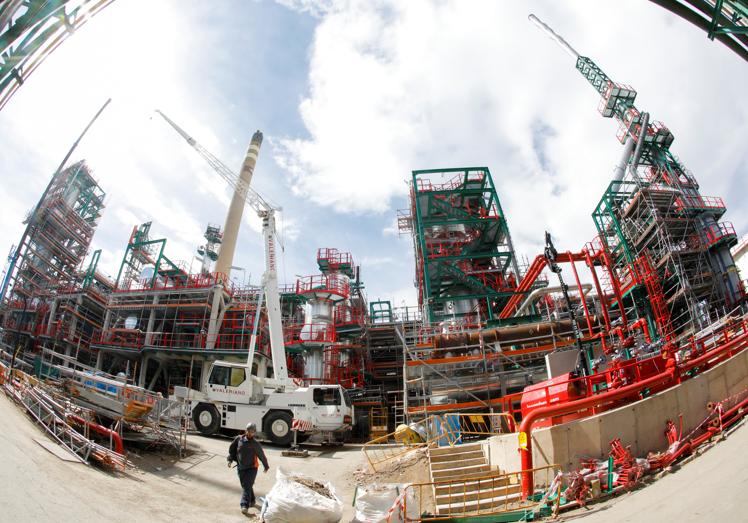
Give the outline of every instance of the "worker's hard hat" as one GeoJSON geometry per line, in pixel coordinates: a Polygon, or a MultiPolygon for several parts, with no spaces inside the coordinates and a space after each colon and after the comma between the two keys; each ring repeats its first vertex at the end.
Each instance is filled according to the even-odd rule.
{"type": "Polygon", "coordinates": [[[256,432],[257,431],[257,427],[255,423],[253,422],[251,422],[246,425],[246,431],[252,431],[256,432]]]}

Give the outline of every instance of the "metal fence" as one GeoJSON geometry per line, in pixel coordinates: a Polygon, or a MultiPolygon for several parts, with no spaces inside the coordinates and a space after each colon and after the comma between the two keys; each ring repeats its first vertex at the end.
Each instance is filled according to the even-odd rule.
{"type": "Polygon", "coordinates": [[[488,475],[454,480],[412,484],[406,487],[403,495],[398,501],[400,505],[393,508],[402,514],[402,520],[406,522],[423,522],[451,520],[458,517],[505,515],[516,512],[518,518],[529,520],[550,514],[550,506],[559,499],[560,476],[558,465],[549,465],[532,470],[538,486],[531,495],[523,499],[521,485],[521,476],[523,471],[488,475]],[[408,505],[416,503],[417,510],[408,505]]]}
{"type": "Polygon", "coordinates": [[[388,434],[373,439],[365,444],[362,449],[372,469],[377,472],[387,463],[401,458],[413,451],[422,448],[452,446],[494,435],[515,432],[515,421],[508,413],[448,413],[441,415],[433,415],[388,434]]]}

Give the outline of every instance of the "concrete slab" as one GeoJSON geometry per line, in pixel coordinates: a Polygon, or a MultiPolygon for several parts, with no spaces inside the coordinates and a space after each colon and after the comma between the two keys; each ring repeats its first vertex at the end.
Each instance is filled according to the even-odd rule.
{"type": "Polygon", "coordinates": [[[79,458],[74,455],[68,450],[56,443],[46,440],[34,438],[34,441],[49,452],[63,461],[75,463],[84,464],[79,458]]]}

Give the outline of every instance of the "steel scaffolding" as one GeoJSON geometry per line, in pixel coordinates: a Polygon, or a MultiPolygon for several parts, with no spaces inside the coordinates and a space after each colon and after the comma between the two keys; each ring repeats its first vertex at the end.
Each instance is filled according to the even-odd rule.
{"type": "Polygon", "coordinates": [[[416,283],[419,293],[419,305],[423,307],[429,322],[450,321],[476,325],[495,318],[516,289],[519,272],[506,220],[489,169],[484,167],[412,171],[410,212],[401,214],[398,220],[401,231],[411,232],[416,256],[416,283]]]}

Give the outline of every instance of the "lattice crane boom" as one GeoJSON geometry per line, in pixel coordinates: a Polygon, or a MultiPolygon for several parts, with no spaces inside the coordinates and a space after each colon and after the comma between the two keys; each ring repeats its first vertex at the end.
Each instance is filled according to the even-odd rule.
{"type": "Polygon", "coordinates": [[[279,211],[282,209],[273,206],[264,200],[261,195],[242,181],[239,176],[214,155],[192,137],[177,124],[162,112],[159,110],[155,110],[179,135],[183,137],[192,148],[196,150],[223,179],[233,188],[242,194],[247,204],[257,213],[262,217],[267,213],[271,211],[279,211]]]}
{"type": "MultiPolygon", "coordinates": [[[[277,383],[280,387],[292,389],[295,385],[289,378],[286,365],[284,337],[280,309],[280,298],[278,289],[277,260],[275,244],[275,212],[282,210],[271,205],[229,168],[162,112],[158,110],[156,112],[206,160],[220,176],[242,196],[244,200],[257,214],[262,220],[262,229],[265,248],[265,270],[262,281],[265,292],[273,370],[277,383]]],[[[248,353],[247,368],[252,368],[256,338],[255,329],[248,353]]],[[[212,321],[208,336],[208,343],[215,339],[217,324],[212,321]]]]}
{"type": "Polygon", "coordinates": [[[555,41],[564,51],[575,59],[575,67],[595,90],[602,96],[598,109],[602,116],[608,118],[615,118],[619,123],[619,130],[617,136],[621,143],[629,142],[626,155],[631,156],[635,144],[639,141],[640,137],[644,138],[642,146],[638,148],[638,153],[643,162],[648,162],[649,150],[652,146],[658,146],[662,152],[667,151],[675,138],[666,126],[660,122],[654,122],[650,123],[648,115],[639,111],[634,104],[637,93],[632,87],[614,82],[591,58],[581,55],[547,25],[533,14],[527,18],[551,39],[555,41]]]}

